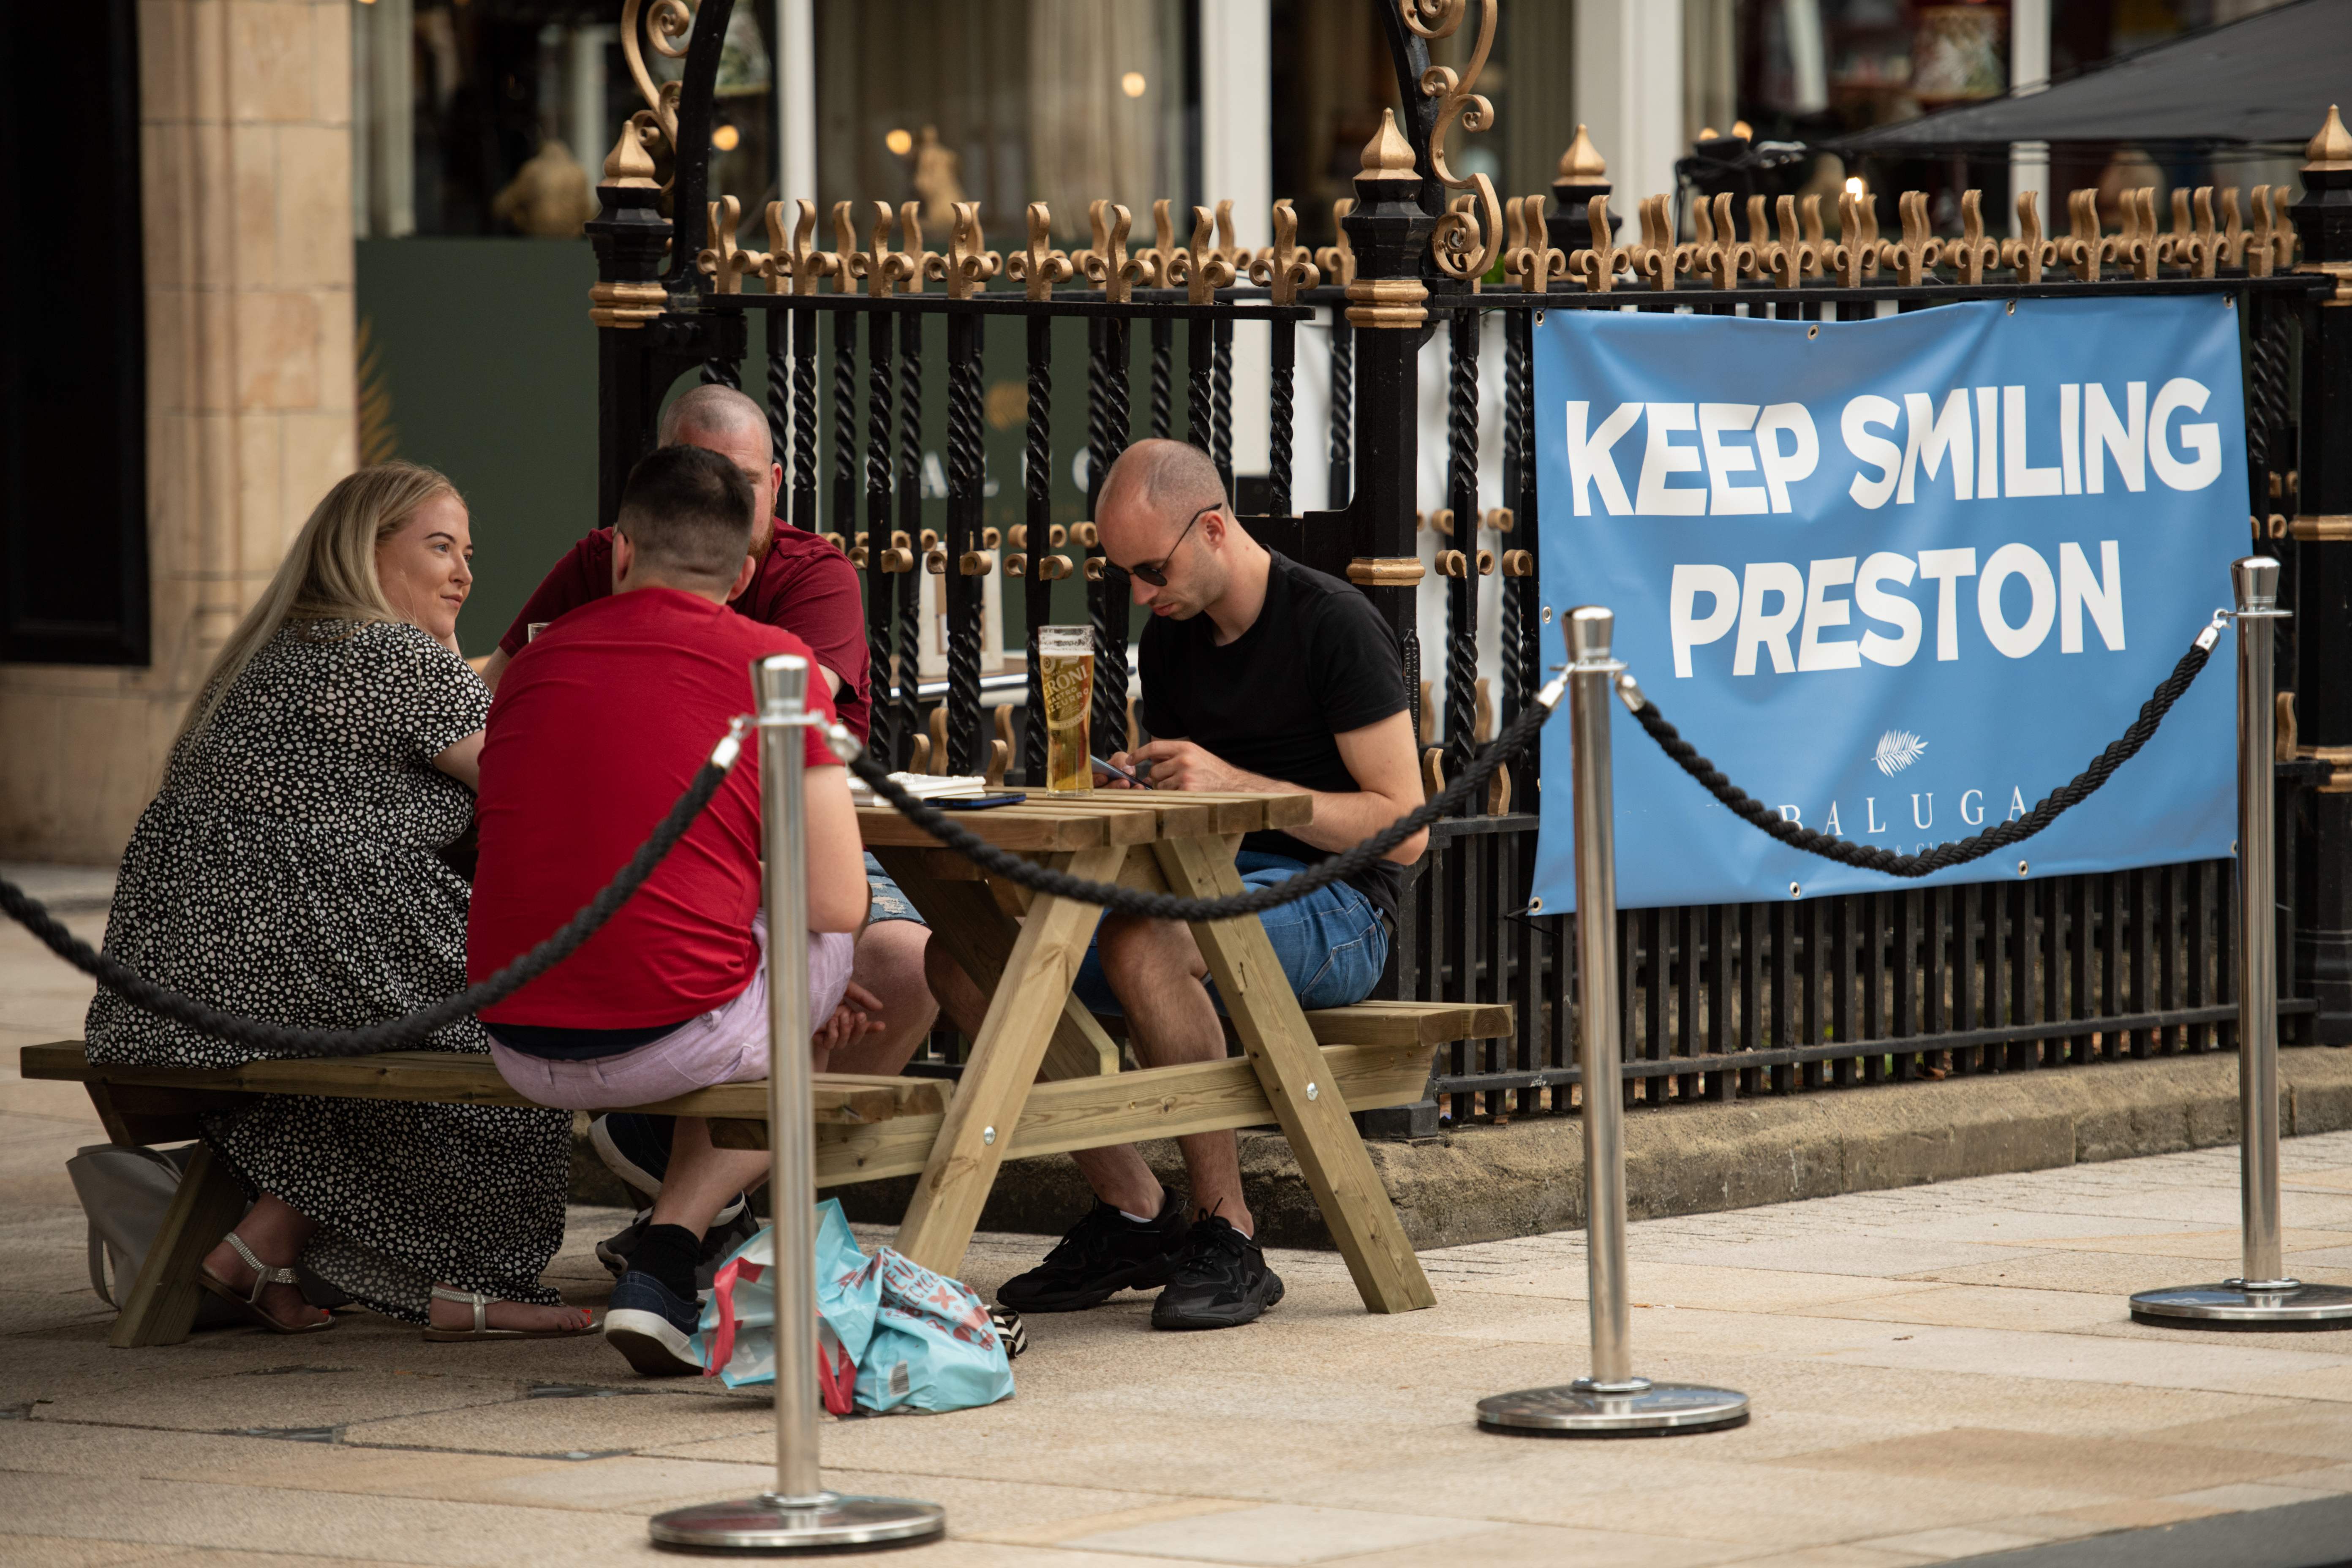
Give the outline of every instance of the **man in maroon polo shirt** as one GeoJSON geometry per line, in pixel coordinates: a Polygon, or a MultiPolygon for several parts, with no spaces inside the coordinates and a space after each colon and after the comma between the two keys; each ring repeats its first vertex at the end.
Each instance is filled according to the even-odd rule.
{"type": "MultiPolygon", "coordinates": [[[[656,432],[661,446],[695,446],[724,457],[740,469],[755,492],[754,572],[728,605],[737,615],[791,632],[813,651],[842,723],[863,741],[869,731],[871,699],[865,615],[857,574],[844,555],[818,535],[792,526],[773,515],[782,477],[763,409],[739,390],[704,384],[677,397],[663,410],[656,432]]],[[[848,1002],[820,1038],[831,1047],[828,1071],[894,1074],[929,1032],[939,1011],[922,967],[929,931],[904,893],[869,855],[866,867],[874,895],[867,925],[858,938],[848,1002]]],[[[481,674],[495,693],[507,665],[529,640],[531,623],[547,623],[614,592],[614,530],[601,527],[583,537],[551,570],[506,633],[481,674]]],[[[599,1152],[625,1183],[650,1197],[659,1187],[668,1129],[599,1118],[593,1139],[599,1152]]],[[[598,1250],[610,1268],[625,1261],[634,1226],[598,1250]]]]}

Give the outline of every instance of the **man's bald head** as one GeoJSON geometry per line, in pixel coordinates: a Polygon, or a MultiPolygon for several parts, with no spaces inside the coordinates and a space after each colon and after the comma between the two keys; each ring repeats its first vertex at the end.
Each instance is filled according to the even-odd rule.
{"type": "Polygon", "coordinates": [[[740,443],[755,447],[761,466],[772,462],[771,434],[765,413],[753,399],[738,390],[712,383],[696,386],[671,402],[661,414],[657,433],[660,447],[681,444],[715,445],[698,437],[722,437],[730,447],[740,443]]]}
{"type": "Polygon", "coordinates": [[[1178,527],[1204,507],[1223,507],[1227,500],[1219,473],[1209,455],[1191,444],[1156,437],[1129,446],[1108,470],[1097,505],[1097,526],[1151,518],[1178,527]]]}

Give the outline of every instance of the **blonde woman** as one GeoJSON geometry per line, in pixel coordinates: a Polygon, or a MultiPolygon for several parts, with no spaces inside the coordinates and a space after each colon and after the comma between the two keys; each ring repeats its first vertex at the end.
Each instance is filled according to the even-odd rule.
{"type": "MultiPolygon", "coordinates": [[[[395,461],[349,475],[318,505],[257,604],[236,629],[204,682],[123,859],[105,945],[133,970],[228,1011],[300,1027],[351,1027],[394,1018],[464,987],[468,887],[435,855],[470,824],[489,694],[456,650],[455,623],[471,585],[467,510],[447,479],[427,468],[395,461]]],[[[257,1199],[252,1210],[203,1262],[203,1284],[270,1331],[303,1333],[332,1323],[296,1286],[296,1261],[362,1303],[445,1340],[532,1337],[588,1331],[588,1318],[539,1281],[562,1237],[571,1140],[566,1111],[265,1096],[205,1118],[206,1139],[257,1199]]],[[[87,1018],[88,1051],[93,1061],[219,1067],[260,1054],[137,1008],[101,987],[87,1018]]],[[[482,1026],[470,1017],[440,1032],[431,1048],[485,1052],[482,1026]]]]}

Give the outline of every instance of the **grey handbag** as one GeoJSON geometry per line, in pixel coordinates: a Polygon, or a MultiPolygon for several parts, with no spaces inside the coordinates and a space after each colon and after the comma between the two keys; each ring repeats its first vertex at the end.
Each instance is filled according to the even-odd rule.
{"type": "MultiPolygon", "coordinates": [[[[196,1143],[163,1149],[109,1143],[81,1147],[67,1163],[67,1170],[88,1219],[88,1264],[91,1287],[100,1300],[119,1310],[130,1281],[135,1280],[176,1192],[196,1143]]],[[[198,1305],[194,1327],[225,1326],[243,1321],[230,1304],[205,1293],[198,1305]]]]}

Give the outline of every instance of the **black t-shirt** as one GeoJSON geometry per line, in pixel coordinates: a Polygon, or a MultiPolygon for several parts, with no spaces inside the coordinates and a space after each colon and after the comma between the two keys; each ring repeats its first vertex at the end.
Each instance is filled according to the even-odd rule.
{"type": "MultiPolygon", "coordinates": [[[[1215,623],[1205,613],[1182,621],[1157,616],[1144,628],[1139,653],[1144,725],[1155,738],[1188,740],[1239,769],[1318,791],[1350,793],[1362,789],[1342,760],[1334,737],[1380,721],[1408,709],[1402,655],[1396,637],[1359,588],[1272,552],[1265,605],[1250,628],[1228,645],[1217,646],[1215,623]]],[[[1409,868],[1385,859],[1351,881],[1392,921],[1409,868]]],[[[1244,848],[1318,863],[1329,854],[1285,833],[1267,831],[1247,835],[1244,848]]]]}

